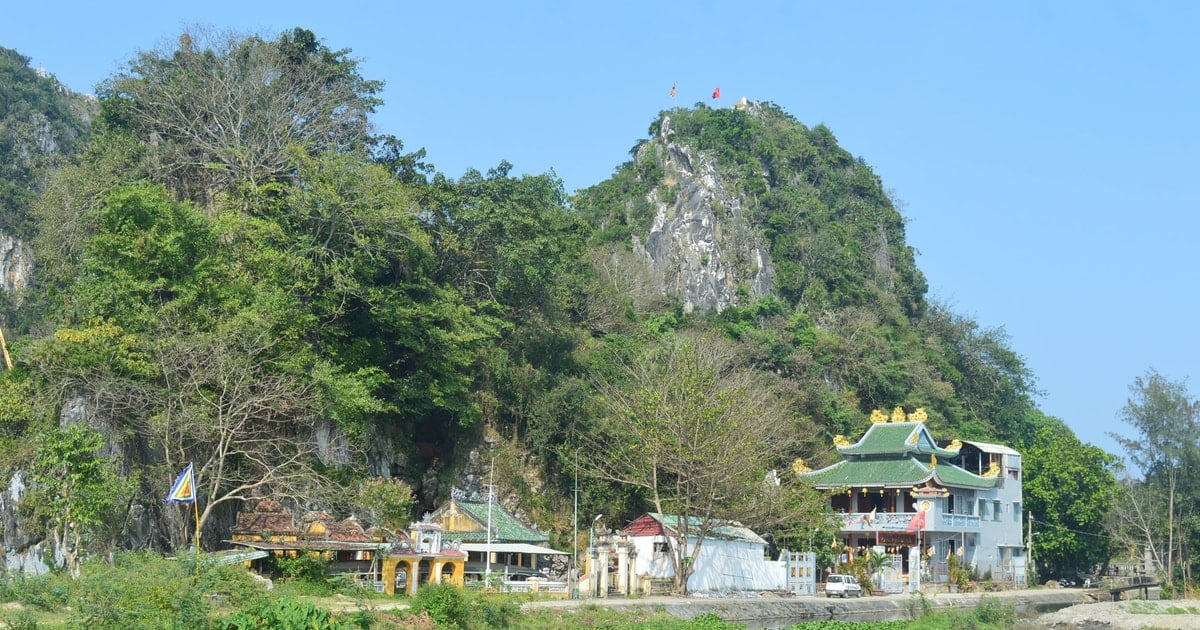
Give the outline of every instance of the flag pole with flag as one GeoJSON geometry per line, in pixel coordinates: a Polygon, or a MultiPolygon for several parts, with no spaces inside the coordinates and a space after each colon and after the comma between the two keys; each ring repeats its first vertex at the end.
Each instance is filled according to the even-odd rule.
{"type": "Polygon", "coordinates": [[[675,108],[678,109],[677,100],[677,94],[676,85],[677,84],[673,83],[670,92],[670,97],[672,98],[675,108]]]}
{"type": "Polygon", "coordinates": [[[189,503],[193,505],[196,526],[195,533],[195,547],[198,558],[200,551],[200,526],[196,485],[193,463],[189,463],[185,469],[181,472],[172,486],[166,499],[166,503],[189,503]]]}

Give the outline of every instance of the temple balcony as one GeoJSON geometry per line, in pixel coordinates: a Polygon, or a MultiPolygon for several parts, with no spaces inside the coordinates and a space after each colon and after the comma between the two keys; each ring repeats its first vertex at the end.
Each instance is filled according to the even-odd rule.
{"type": "MultiPolygon", "coordinates": [[[[877,513],[873,516],[869,513],[840,513],[842,524],[840,529],[844,532],[905,532],[916,515],[914,512],[890,513],[877,513]]],[[[970,533],[980,531],[980,517],[972,515],[943,513],[935,509],[926,513],[926,521],[922,531],[957,532],[970,533]]]]}

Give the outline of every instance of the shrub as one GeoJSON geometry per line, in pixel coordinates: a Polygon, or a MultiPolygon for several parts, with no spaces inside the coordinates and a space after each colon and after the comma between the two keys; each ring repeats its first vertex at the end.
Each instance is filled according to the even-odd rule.
{"type": "Polygon", "coordinates": [[[273,563],[280,577],[286,580],[297,580],[320,584],[326,582],[325,570],[326,562],[319,554],[311,553],[303,553],[293,558],[274,556],[273,563]]]}
{"type": "Polygon", "coordinates": [[[268,593],[263,584],[257,580],[244,567],[231,565],[219,566],[208,565],[202,568],[196,579],[196,587],[213,601],[220,600],[222,606],[236,609],[252,607],[264,603],[268,598],[268,593]]]}
{"type": "Polygon", "coordinates": [[[95,629],[114,628],[199,628],[207,626],[210,607],[205,595],[197,586],[196,576],[189,573],[187,565],[148,553],[126,553],[117,556],[113,567],[97,560],[88,564],[78,582],[78,593],[72,618],[77,624],[95,629]]]}
{"type": "Polygon", "coordinates": [[[266,602],[248,610],[238,612],[222,618],[215,626],[221,630],[350,630],[348,626],[337,621],[329,611],[316,607],[313,603],[293,598],[287,597],[271,602],[266,602]]]}
{"type": "Polygon", "coordinates": [[[27,610],[20,610],[4,616],[0,622],[6,630],[36,630],[40,627],[36,616],[31,612],[27,610]]]}
{"type": "Polygon", "coordinates": [[[52,573],[40,576],[29,576],[21,573],[15,574],[5,574],[0,586],[0,600],[13,601],[48,612],[60,611],[68,604],[73,592],[73,584],[68,575],[60,573],[52,573]]]}
{"type": "Polygon", "coordinates": [[[451,584],[430,584],[421,587],[415,596],[411,609],[415,613],[425,612],[437,623],[439,628],[470,628],[471,607],[463,590],[451,584]]]}

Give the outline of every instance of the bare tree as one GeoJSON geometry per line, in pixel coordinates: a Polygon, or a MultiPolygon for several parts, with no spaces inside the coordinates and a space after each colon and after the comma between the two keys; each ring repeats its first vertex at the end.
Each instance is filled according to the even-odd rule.
{"type": "Polygon", "coordinates": [[[1134,465],[1142,470],[1146,484],[1164,495],[1166,503],[1166,532],[1159,532],[1160,539],[1166,538],[1166,582],[1173,586],[1176,565],[1180,567],[1186,583],[1190,582],[1190,567],[1185,561],[1188,539],[1180,535],[1181,526],[1192,517],[1200,490],[1200,402],[1191,399],[1185,381],[1172,381],[1150,369],[1144,378],[1138,377],[1130,387],[1131,397],[1121,411],[1121,418],[1139,434],[1134,439],[1109,433],[1125,449],[1134,465]]]}
{"type": "MultiPolygon", "coordinates": [[[[158,353],[164,381],[160,412],[151,418],[147,429],[165,456],[167,470],[180,470],[191,461],[195,470],[201,529],[220,504],[263,496],[313,498],[327,483],[315,468],[317,453],[313,433],[316,423],[317,398],[310,381],[293,376],[276,364],[272,353],[274,344],[266,334],[222,337],[211,335],[169,337],[158,353]]],[[[188,539],[183,528],[173,534],[173,543],[179,547],[188,539]]]]}
{"type": "Polygon", "coordinates": [[[156,178],[196,199],[212,195],[215,189],[232,190],[241,185],[257,187],[283,178],[291,171],[289,149],[297,146],[314,153],[366,151],[370,114],[380,102],[374,96],[383,84],[361,78],[347,50],[333,51],[318,42],[312,32],[300,28],[283,34],[274,41],[231,33],[217,33],[198,28],[182,37],[178,49],[142,52],[129,63],[127,71],[111,79],[101,90],[112,122],[128,125],[144,141],[157,148],[149,170],[156,178]]]}
{"type": "Polygon", "coordinates": [[[1160,490],[1140,480],[1127,478],[1121,481],[1121,498],[1106,515],[1105,526],[1107,531],[1119,545],[1125,548],[1131,557],[1138,557],[1144,548],[1150,550],[1156,572],[1167,568],[1166,547],[1162,538],[1168,527],[1167,502],[1160,490]]]}
{"type": "Polygon", "coordinates": [[[771,471],[784,460],[795,435],[777,388],[736,363],[732,346],[721,341],[694,337],[677,337],[628,360],[612,377],[596,384],[606,413],[599,431],[586,438],[590,469],[596,477],[640,489],[658,514],[676,517],[672,525],[679,537],[671,552],[676,592],[684,593],[705,540],[719,527],[734,518],[764,526],[786,523],[797,514],[787,506],[798,505],[785,496],[796,482],[794,475],[785,475],[776,483],[771,471]]]}

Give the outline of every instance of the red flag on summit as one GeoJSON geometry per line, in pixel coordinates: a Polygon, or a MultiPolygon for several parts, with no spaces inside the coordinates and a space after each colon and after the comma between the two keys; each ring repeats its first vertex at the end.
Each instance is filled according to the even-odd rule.
{"type": "Polygon", "coordinates": [[[720,88],[719,86],[714,89],[714,90],[712,94],[712,98],[715,99],[719,99],[720,97],[720,88]]]}

